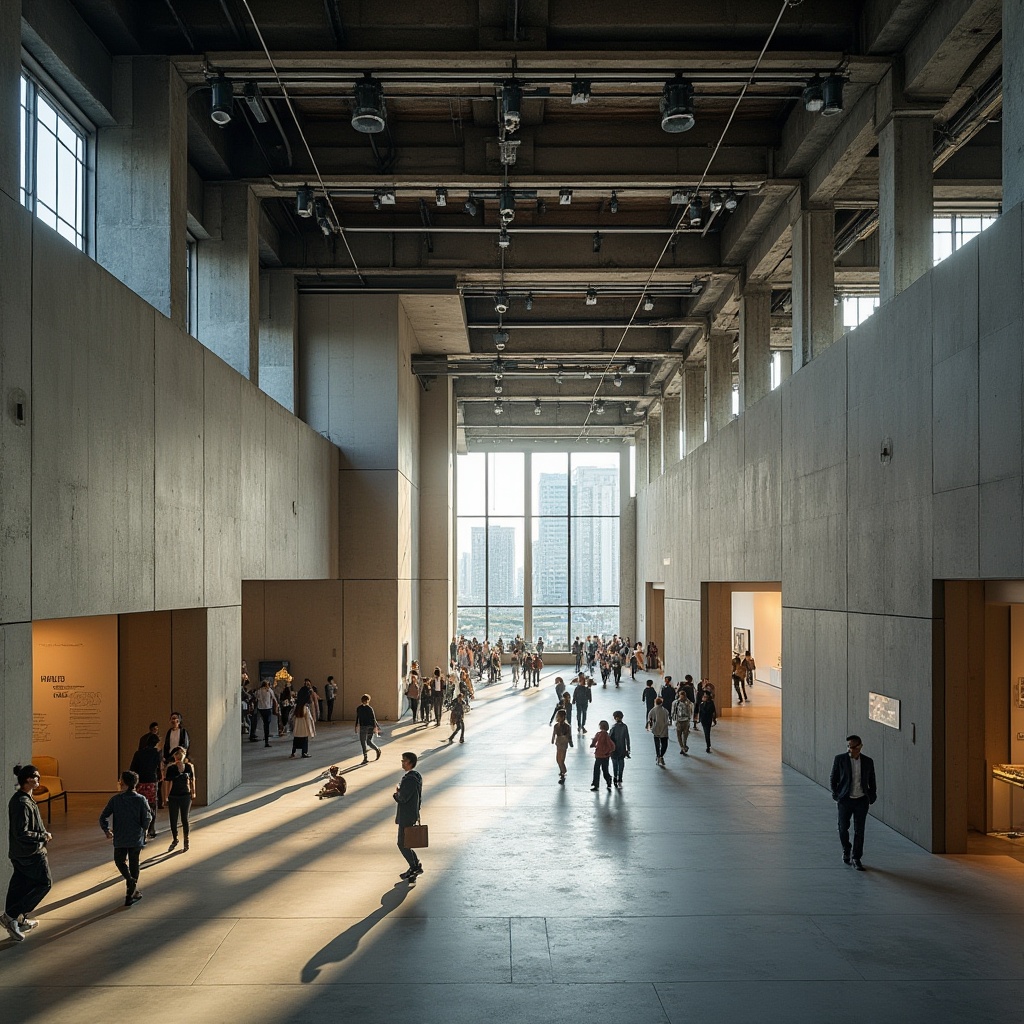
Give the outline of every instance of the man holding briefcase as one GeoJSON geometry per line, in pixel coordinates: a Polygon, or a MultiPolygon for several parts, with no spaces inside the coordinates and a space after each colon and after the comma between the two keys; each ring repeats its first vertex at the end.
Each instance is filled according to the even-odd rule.
{"type": "MultiPolygon", "coordinates": [[[[417,762],[417,755],[412,752],[403,752],[401,759],[402,768],[406,771],[400,783],[395,789],[393,796],[397,804],[395,821],[398,825],[397,845],[410,868],[399,876],[403,879],[412,881],[425,870],[413,849],[406,845],[405,832],[406,827],[414,826],[419,822],[422,791],[422,776],[415,769],[417,762]]],[[[416,846],[427,845],[417,841],[416,846]]]]}

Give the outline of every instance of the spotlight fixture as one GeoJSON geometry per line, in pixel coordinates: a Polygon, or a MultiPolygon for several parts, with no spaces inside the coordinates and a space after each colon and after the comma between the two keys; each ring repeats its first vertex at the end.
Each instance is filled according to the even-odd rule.
{"type": "Polygon", "coordinates": [[[501,103],[502,122],[506,132],[515,132],[520,128],[521,120],[522,88],[516,80],[512,79],[504,82],[502,86],[501,103]]]}
{"type": "Polygon", "coordinates": [[[618,213],[619,205],[617,194],[618,193],[613,189],[609,203],[609,207],[610,213],[614,215],[618,213]]]}
{"type": "Polygon", "coordinates": [[[299,217],[306,218],[311,218],[313,214],[313,198],[311,189],[307,186],[301,186],[296,193],[296,213],[299,217]]]}
{"type": "Polygon", "coordinates": [[[440,208],[447,206],[447,199],[448,193],[446,188],[442,187],[438,187],[435,192],[436,202],[436,206],[440,208]]]}
{"type": "Polygon", "coordinates": [[[563,384],[563,375],[561,367],[559,367],[556,373],[555,378],[555,383],[559,385],[563,384]]]}
{"type": "Polygon", "coordinates": [[[687,205],[689,197],[686,192],[679,190],[675,190],[670,197],[670,205],[687,205]]]}
{"type": "Polygon", "coordinates": [[[510,336],[507,330],[502,329],[494,332],[493,337],[496,349],[500,352],[505,350],[507,344],[510,336]]]}
{"type": "Polygon", "coordinates": [[[626,403],[623,407],[624,413],[628,415],[632,412],[632,406],[630,403],[626,403]]]}
{"type": "Polygon", "coordinates": [[[372,202],[375,210],[380,211],[382,204],[381,196],[379,192],[375,192],[373,196],[372,202]]]}
{"type": "Polygon", "coordinates": [[[603,415],[605,412],[605,403],[603,399],[598,399],[595,405],[594,411],[598,415],[603,415]]]}
{"type": "Polygon", "coordinates": [[[394,190],[388,189],[384,189],[379,192],[381,201],[383,205],[396,205],[396,194],[394,190]]]}
{"type": "Polygon", "coordinates": [[[499,399],[495,401],[494,407],[494,411],[495,415],[501,415],[503,412],[503,402],[499,399]]]}
{"type": "Polygon", "coordinates": [[[542,408],[540,398],[536,398],[534,404],[534,416],[542,416],[542,408]]]}
{"type": "Polygon", "coordinates": [[[503,225],[508,225],[514,220],[515,214],[515,198],[513,190],[507,187],[503,187],[499,192],[499,213],[503,225]]]}
{"type": "Polygon", "coordinates": [[[635,359],[631,359],[626,363],[625,369],[627,374],[635,374],[637,371],[637,365],[635,359]]]}
{"type": "Polygon", "coordinates": [[[586,305],[593,306],[597,304],[598,298],[596,290],[591,287],[587,289],[585,300],[586,305]]]}
{"type": "Polygon", "coordinates": [[[805,110],[809,113],[817,113],[821,111],[824,104],[823,93],[823,79],[816,73],[803,89],[802,97],[805,110]]]}
{"type": "Polygon", "coordinates": [[[508,311],[510,304],[510,299],[508,294],[503,288],[494,295],[494,308],[497,313],[503,314],[508,311]]]}
{"type": "Polygon", "coordinates": [[[694,86],[677,73],[675,77],[667,81],[664,86],[659,106],[661,114],[661,126],[664,131],[671,133],[681,133],[690,129],[695,125],[694,108],[694,86]]]}
{"type": "Polygon", "coordinates": [[[511,239],[508,231],[504,226],[500,230],[498,238],[498,246],[502,249],[506,249],[510,247],[511,239]]]}
{"type": "Polygon", "coordinates": [[[600,231],[595,231],[593,238],[593,253],[600,253],[602,246],[602,237],[600,231]]]}
{"type": "Polygon", "coordinates": [[[464,205],[464,211],[472,217],[475,217],[479,211],[479,207],[474,199],[471,197],[467,199],[464,205]]]}
{"type": "Polygon", "coordinates": [[[571,205],[573,194],[572,189],[566,188],[562,188],[559,193],[559,205],[571,205]]]}
{"type": "Polygon", "coordinates": [[[364,72],[363,79],[355,83],[354,90],[354,105],[351,121],[352,128],[362,133],[375,134],[384,130],[386,122],[386,109],[381,84],[368,72],[364,72]]]}
{"type": "Polygon", "coordinates": [[[571,83],[571,90],[570,101],[571,105],[581,105],[589,103],[591,95],[591,82],[588,80],[573,79],[571,83]]]}
{"type": "Polygon", "coordinates": [[[824,79],[822,87],[823,106],[821,111],[824,116],[831,116],[841,113],[843,109],[843,91],[845,80],[841,75],[833,74],[824,79]]]}
{"type": "Polygon", "coordinates": [[[724,200],[724,206],[727,212],[731,212],[735,211],[738,205],[738,197],[734,190],[730,189],[727,193],[724,200]]]}
{"type": "Polygon", "coordinates": [[[709,200],[709,207],[712,213],[719,213],[723,207],[723,197],[721,191],[716,189],[711,192],[709,200]]]}
{"type": "Polygon", "coordinates": [[[528,292],[525,299],[525,307],[527,311],[531,311],[533,308],[533,296],[532,292],[528,292]]]}
{"type": "Polygon", "coordinates": [[[502,379],[500,376],[496,376],[494,386],[494,393],[497,395],[501,395],[503,391],[502,379]]]}
{"type": "Polygon", "coordinates": [[[590,368],[585,368],[583,374],[583,379],[588,380],[592,379],[592,376],[590,368]]]}
{"type": "Polygon", "coordinates": [[[243,97],[253,116],[256,121],[262,124],[266,124],[268,120],[267,108],[257,83],[253,82],[249,82],[245,84],[243,91],[243,97]]]}
{"type": "Polygon", "coordinates": [[[506,139],[499,140],[499,157],[501,165],[506,167],[515,165],[517,158],[517,150],[521,143],[519,139],[506,139]]]}
{"type": "Polygon", "coordinates": [[[702,224],[703,214],[703,204],[699,195],[694,195],[690,202],[688,209],[690,226],[693,227],[698,227],[702,224]]]}
{"type": "Polygon", "coordinates": [[[232,120],[233,110],[233,87],[229,78],[222,76],[217,76],[210,79],[211,91],[211,121],[220,126],[225,126],[232,120]]]}
{"type": "Polygon", "coordinates": [[[542,198],[538,198],[536,204],[536,212],[538,216],[546,213],[547,208],[546,201],[542,198]]]}
{"type": "Polygon", "coordinates": [[[333,230],[333,226],[328,215],[328,205],[325,199],[319,198],[314,201],[313,207],[315,218],[320,229],[326,238],[331,236],[333,230]]]}
{"type": "Polygon", "coordinates": [[[655,304],[653,297],[648,295],[644,297],[643,307],[644,311],[649,312],[653,311],[655,304]]]}
{"type": "Polygon", "coordinates": [[[617,388],[621,388],[623,385],[623,379],[620,372],[616,372],[613,379],[613,385],[617,388]]]}

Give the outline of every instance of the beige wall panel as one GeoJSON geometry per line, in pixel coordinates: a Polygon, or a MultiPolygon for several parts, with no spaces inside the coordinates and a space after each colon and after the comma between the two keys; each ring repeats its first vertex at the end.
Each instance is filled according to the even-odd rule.
{"type": "Polygon", "coordinates": [[[32,393],[31,262],[31,215],[19,203],[0,193],[0,236],[5,242],[0,248],[0,424],[0,468],[4,482],[0,492],[0,622],[28,621],[31,617],[31,600],[32,410],[30,400],[32,393]],[[17,422],[13,406],[19,399],[23,405],[23,422],[17,422]]]}
{"type": "Polygon", "coordinates": [[[343,471],[340,475],[340,518],[344,525],[340,538],[340,575],[344,578],[382,579],[395,576],[398,556],[398,530],[399,476],[393,471],[364,471],[343,471]]]}
{"type": "Polygon", "coordinates": [[[155,390],[156,456],[155,558],[156,570],[156,605],[158,609],[192,607],[202,605],[204,580],[203,502],[204,398],[204,350],[199,344],[174,328],[166,319],[156,319],[156,386],[155,390]]]}
{"type": "Polygon", "coordinates": [[[297,569],[297,527],[299,499],[298,489],[297,436],[300,424],[277,403],[268,402],[266,406],[266,574],[268,579],[295,578],[297,569]]]}
{"type": "Polygon", "coordinates": [[[239,491],[240,567],[243,580],[263,579],[266,573],[267,555],[266,505],[267,484],[266,465],[266,420],[268,403],[264,395],[250,386],[242,386],[241,395],[240,483],[239,491]]]}
{"type": "Polygon", "coordinates": [[[345,640],[344,653],[344,716],[346,720],[354,720],[355,708],[363,691],[370,693],[378,719],[395,721],[399,713],[398,688],[400,665],[394,662],[392,652],[399,650],[397,609],[398,601],[398,583],[394,580],[346,580],[344,584],[343,632],[345,640]]]}
{"type": "Polygon", "coordinates": [[[208,607],[240,604],[240,567],[241,399],[242,381],[238,373],[208,350],[205,354],[204,388],[205,400],[204,465],[204,603],[208,607]]]}
{"type": "Polygon", "coordinates": [[[207,609],[207,649],[206,656],[207,710],[206,736],[208,747],[206,774],[206,802],[212,802],[241,783],[240,710],[241,608],[236,606],[207,609]]]}
{"type": "Polygon", "coordinates": [[[159,723],[162,737],[167,727],[171,706],[171,613],[164,611],[120,615],[118,625],[118,672],[119,764],[122,770],[129,767],[141,736],[148,731],[149,723],[155,720],[159,723]]]}

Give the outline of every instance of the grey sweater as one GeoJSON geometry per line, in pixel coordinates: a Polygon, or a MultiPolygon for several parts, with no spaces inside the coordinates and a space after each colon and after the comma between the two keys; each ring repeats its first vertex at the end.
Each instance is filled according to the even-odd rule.
{"type": "Polygon", "coordinates": [[[110,798],[99,819],[100,828],[105,832],[110,828],[110,819],[113,815],[113,840],[115,848],[143,847],[145,840],[145,833],[152,819],[152,814],[148,802],[145,797],[133,790],[125,790],[110,798]]]}

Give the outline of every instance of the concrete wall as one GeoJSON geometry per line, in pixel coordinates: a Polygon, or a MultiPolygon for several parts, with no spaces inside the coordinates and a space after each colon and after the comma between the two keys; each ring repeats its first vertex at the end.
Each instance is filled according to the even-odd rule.
{"type": "Polygon", "coordinates": [[[821,783],[848,731],[861,733],[880,773],[880,796],[872,812],[923,846],[934,848],[933,772],[932,701],[933,579],[1016,578],[1024,575],[1024,479],[1022,475],[1024,296],[1022,207],[1017,206],[981,235],[893,300],[638,494],[637,594],[647,579],[666,583],[666,648],[669,671],[684,672],[700,649],[700,598],[702,581],[781,581],[783,609],[783,760],[821,783]],[[901,700],[904,726],[899,732],[867,721],[867,690],[877,688],[901,700]],[[880,458],[885,441],[891,442],[891,460],[880,458]]]}

